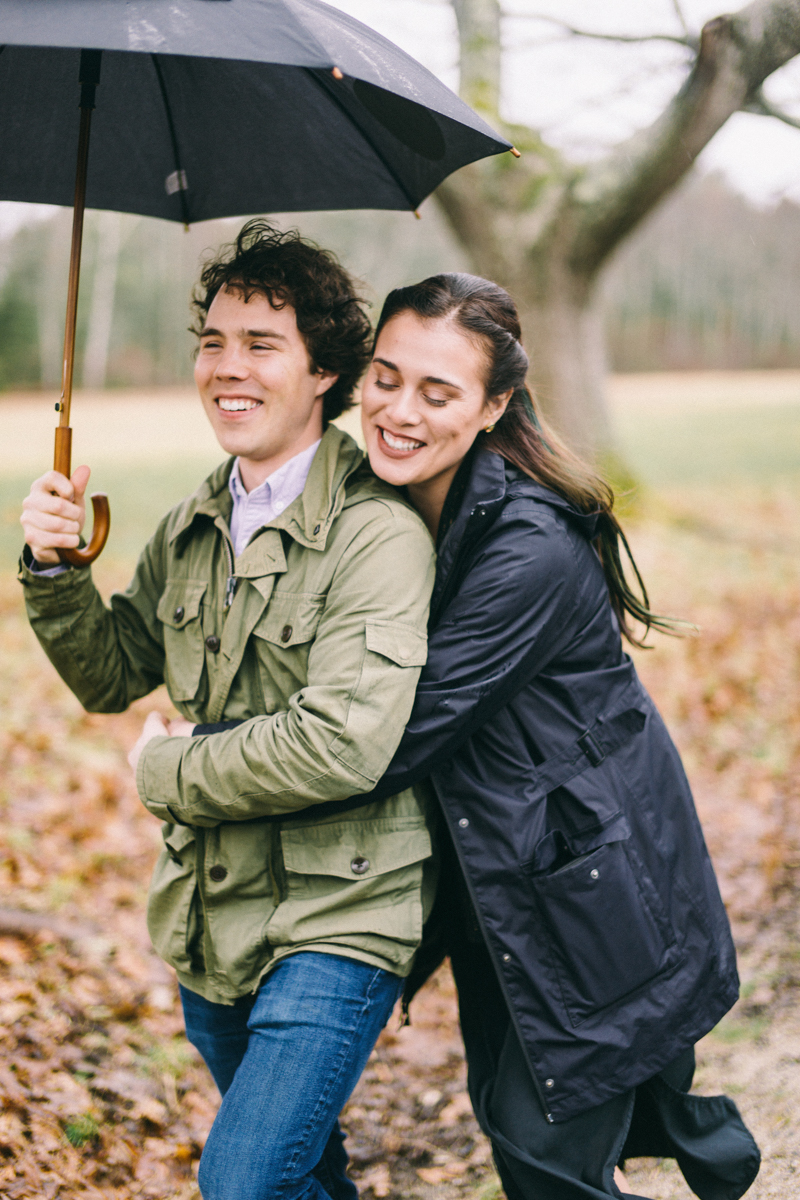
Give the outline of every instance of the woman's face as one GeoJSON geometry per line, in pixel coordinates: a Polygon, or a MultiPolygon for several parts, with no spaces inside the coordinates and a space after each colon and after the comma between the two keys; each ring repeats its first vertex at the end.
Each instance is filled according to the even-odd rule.
{"type": "Polygon", "coordinates": [[[423,319],[408,310],[390,319],[380,333],[372,362],[362,386],[362,424],[371,466],[377,475],[393,485],[413,487],[439,480],[448,485],[480,430],[500,417],[509,396],[486,399],[484,383],[487,365],[484,351],[449,318],[423,319]]]}

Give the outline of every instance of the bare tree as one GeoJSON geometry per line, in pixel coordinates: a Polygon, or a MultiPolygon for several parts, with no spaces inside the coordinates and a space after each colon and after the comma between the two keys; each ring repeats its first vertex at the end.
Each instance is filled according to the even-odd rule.
{"type": "MultiPolygon", "coordinates": [[[[508,287],[520,306],[526,340],[532,352],[534,381],[547,414],[576,447],[600,457],[613,455],[613,440],[604,397],[605,353],[597,284],[602,268],[615,248],[689,170],[698,155],[732,114],[743,109],[796,122],[767,101],[760,90],[766,78],[800,52],[800,0],[756,0],[738,12],[710,20],[696,39],[683,21],[683,35],[663,37],[686,46],[693,56],[687,79],[659,118],[589,166],[570,163],[529,127],[503,126],[500,115],[502,13],[499,0],[451,0],[459,28],[462,96],[507,133],[523,153],[514,163],[506,155],[469,166],[448,179],[436,192],[437,199],[477,271],[508,287]]],[[[597,36],[563,25],[564,32],[584,36],[597,36]]]]}

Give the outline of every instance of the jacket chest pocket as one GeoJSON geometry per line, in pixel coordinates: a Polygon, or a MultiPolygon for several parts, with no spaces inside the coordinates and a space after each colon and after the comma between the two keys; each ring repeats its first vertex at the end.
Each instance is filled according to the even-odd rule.
{"type": "Polygon", "coordinates": [[[605,843],[551,873],[534,875],[531,879],[543,917],[563,1001],[573,1027],[598,1010],[626,996],[676,964],[678,951],[674,935],[651,880],[629,839],[605,843]]]}
{"type": "Polygon", "coordinates": [[[198,692],[205,662],[205,652],[202,623],[202,602],[208,586],[206,581],[169,580],[156,608],[157,616],[163,627],[165,658],[165,681],[172,700],[186,702],[194,699],[198,692]]]}
{"type": "Polygon", "coordinates": [[[308,676],[308,661],[310,649],[316,634],[325,603],[325,595],[292,595],[285,593],[274,593],[267,610],[253,629],[253,641],[266,704],[283,706],[290,695],[306,684],[308,676]]]}

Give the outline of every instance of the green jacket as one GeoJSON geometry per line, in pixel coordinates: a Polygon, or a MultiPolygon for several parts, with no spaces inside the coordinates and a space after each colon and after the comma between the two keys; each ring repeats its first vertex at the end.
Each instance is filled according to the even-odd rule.
{"type": "Polygon", "coordinates": [[[105,607],[87,569],[42,579],[23,564],[20,574],[32,627],[58,672],[88,710],[114,713],[165,681],[172,701],[185,718],[200,723],[245,718],[237,728],[208,736],[152,739],[141,755],[136,778],[140,797],[163,822],[164,847],[151,884],[148,917],[153,944],[188,988],[225,1003],[253,990],[264,972],[284,955],[306,948],[344,955],[405,975],[410,969],[434,883],[424,791],[407,790],[387,801],[315,821],[290,819],[301,808],[370,791],[387,767],[408,719],[427,649],[427,614],[434,569],[433,543],[417,515],[370,471],[353,439],[331,426],[324,435],[302,495],[253,539],[235,562],[228,525],[232,503],[227,484],[232,460],[218,468],[194,494],[167,514],[140,559],[132,583],[105,607]],[[252,819],[286,814],[282,821],[252,819]],[[233,602],[227,582],[235,574],[233,602]]]}

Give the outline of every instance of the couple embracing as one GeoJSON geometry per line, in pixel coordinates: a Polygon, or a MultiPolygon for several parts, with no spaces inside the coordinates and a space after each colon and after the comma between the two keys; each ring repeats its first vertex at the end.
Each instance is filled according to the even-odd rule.
{"type": "Polygon", "coordinates": [[[633,1155],[673,1156],[702,1200],[737,1200],[759,1170],[758,1150],[729,1098],[690,1095],[696,1041],[717,1023],[739,995],[733,943],[687,782],[673,744],[621,643],[664,623],[626,581],[611,491],[544,426],[525,381],[528,366],[514,303],[502,288],[472,275],[440,275],[390,293],[373,334],[351,279],[331,255],[298,237],[252,221],[200,277],[195,376],[203,406],[228,460],[166,517],[141,555],[132,583],[105,607],[87,570],[60,566],[57,549],[78,545],[89,469],[38,479],[24,505],[25,546],[20,572],[32,627],[64,680],[89,711],[120,711],[164,682],[181,717],[168,723],[152,713],[131,755],[142,802],[165,824],[147,914],[154,945],[178,975],[187,1031],[224,1096],[199,1166],[204,1200],[355,1200],[338,1118],[389,1015],[448,954],[456,979],[473,1107],[489,1139],[508,1200],[591,1200],[630,1192],[620,1168],[633,1155]],[[367,456],[332,421],[348,407],[363,370],[362,414],[367,456]]]}

